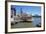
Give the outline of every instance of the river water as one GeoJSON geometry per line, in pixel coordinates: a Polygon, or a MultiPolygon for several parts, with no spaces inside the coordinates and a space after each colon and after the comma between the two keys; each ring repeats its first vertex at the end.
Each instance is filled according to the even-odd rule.
{"type": "Polygon", "coordinates": [[[33,17],[32,20],[33,18],[32,24],[33,22],[33,26],[35,26],[40,23],[41,23],[41,17],[33,17]]]}

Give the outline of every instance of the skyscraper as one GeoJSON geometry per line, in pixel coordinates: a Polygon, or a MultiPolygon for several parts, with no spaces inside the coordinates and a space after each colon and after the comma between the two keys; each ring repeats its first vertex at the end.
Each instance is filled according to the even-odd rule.
{"type": "Polygon", "coordinates": [[[14,7],[14,16],[16,16],[16,9],[14,7]]]}
{"type": "Polygon", "coordinates": [[[22,8],[19,10],[21,10],[20,15],[21,13],[21,17],[23,12],[22,9],[22,8]]]}

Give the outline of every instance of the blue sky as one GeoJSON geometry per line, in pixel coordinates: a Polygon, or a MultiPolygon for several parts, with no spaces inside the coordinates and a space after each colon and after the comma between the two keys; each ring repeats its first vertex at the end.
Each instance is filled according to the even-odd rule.
{"type": "Polygon", "coordinates": [[[35,14],[40,15],[41,13],[41,7],[39,6],[23,6],[15,5],[10,6],[16,9],[16,13],[20,13],[22,8],[23,13],[32,14],[33,15],[37,15],[35,14]]]}

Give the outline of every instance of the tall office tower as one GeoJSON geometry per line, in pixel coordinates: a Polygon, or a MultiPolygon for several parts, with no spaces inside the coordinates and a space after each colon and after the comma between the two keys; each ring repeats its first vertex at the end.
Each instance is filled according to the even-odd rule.
{"type": "Polygon", "coordinates": [[[23,12],[21,7],[20,11],[21,10],[20,14],[21,14],[22,17],[23,12]]]}
{"type": "Polygon", "coordinates": [[[11,18],[13,18],[14,12],[13,8],[11,6],[11,18]]]}
{"type": "Polygon", "coordinates": [[[16,16],[16,9],[14,7],[14,16],[16,16]]]}

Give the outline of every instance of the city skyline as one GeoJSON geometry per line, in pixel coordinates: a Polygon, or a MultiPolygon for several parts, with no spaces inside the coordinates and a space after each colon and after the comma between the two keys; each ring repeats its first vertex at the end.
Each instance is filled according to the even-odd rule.
{"type": "Polygon", "coordinates": [[[35,15],[41,15],[41,7],[39,6],[21,6],[15,5],[11,5],[11,8],[15,8],[17,14],[21,12],[22,10],[23,13],[35,15]]]}

